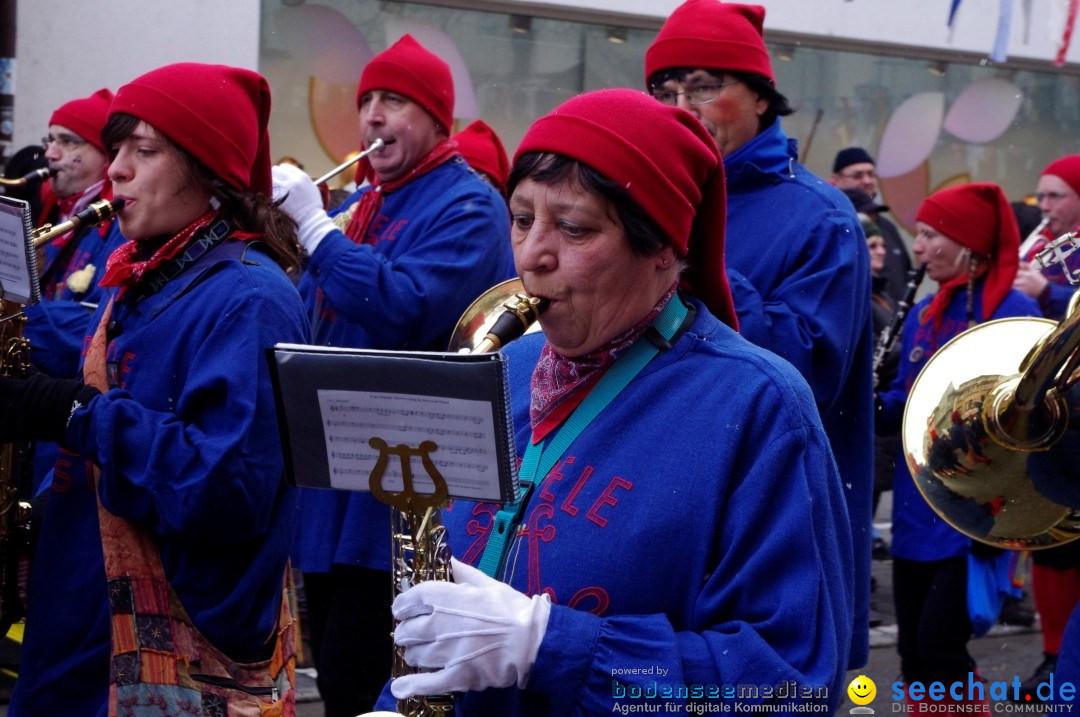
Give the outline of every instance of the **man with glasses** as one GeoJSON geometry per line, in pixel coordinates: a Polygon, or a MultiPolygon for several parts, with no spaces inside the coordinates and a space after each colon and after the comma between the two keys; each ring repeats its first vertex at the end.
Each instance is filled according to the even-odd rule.
{"type": "MultiPolygon", "coordinates": [[[[27,319],[24,335],[29,341],[31,361],[38,370],[57,378],[77,377],[84,337],[89,333],[92,311],[103,294],[98,282],[103,275],[109,254],[126,241],[116,221],[110,221],[96,227],[85,227],[58,237],[40,251],[38,261],[42,302],[25,308],[27,319]]],[[[65,221],[94,201],[112,196],[105,173],[109,158],[99,135],[107,119],[112,92],[104,88],[91,95],[65,103],[52,114],[42,144],[52,177],[41,187],[42,207],[38,225],[65,221]]],[[[54,443],[39,442],[34,445],[33,493],[37,493],[57,461],[59,447],[54,443]]]]}
{"type": "Polygon", "coordinates": [[[852,200],[857,212],[865,213],[879,228],[886,245],[885,267],[882,274],[886,279],[885,292],[897,302],[904,296],[908,273],[912,266],[910,255],[897,227],[882,213],[888,209],[874,200],[878,192],[878,179],[874,160],[866,150],[860,147],[849,147],[839,151],[835,157],[831,182],[840,189],[852,200]]]}
{"type": "Polygon", "coordinates": [[[1044,169],[1038,181],[1036,193],[1039,208],[1046,223],[1041,232],[1026,238],[1021,247],[1021,262],[1014,284],[1015,288],[1037,300],[1045,317],[1059,320],[1064,316],[1074,289],[1067,280],[1065,268],[1072,272],[1080,271],[1080,252],[1074,252],[1063,267],[1058,262],[1043,270],[1034,263],[1035,256],[1045,248],[1048,242],[1064,234],[1080,230],[1080,155],[1068,155],[1052,162],[1044,169]]]}
{"type": "MultiPolygon", "coordinates": [[[[43,249],[38,266],[43,302],[27,309],[28,323],[25,336],[31,341],[31,358],[38,368],[55,377],[70,377],[76,375],[90,310],[102,294],[98,282],[110,253],[125,241],[116,222],[110,222],[97,227],[85,227],[57,238],[43,249]]],[[[64,222],[99,198],[112,198],[105,174],[109,159],[99,136],[107,118],[113,92],[103,89],[91,95],[65,103],[51,115],[47,135],[41,140],[52,176],[42,188],[43,202],[39,224],[64,222]]]]}
{"type": "Polygon", "coordinates": [[[839,190],[809,172],[798,161],[795,143],[783,133],[780,118],[794,111],[775,86],[769,54],[762,37],[765,11],[762,7],[706,0],[689,0],[674,11],[645,55],[647,89],[662,103],[682,107],[696,115],[715,140],[724,159],[727,191],[727,228],[726,263],[742,335],[786,359],[800,371],[811,386],[843,480],[854,541],[855,584],[851,587],[855,604],[853,641],[848,667],[865,665],[868,654],[868,627],[873,431],[871,357],[872,352],[869,257],[863,233],[850,201],[839,190]]]}
{"type": "Polygon", "coordinates": [[[849,147],[839,151],[834,159],[832,183],[840,189],[857,189],[867,194],[872,198],[876,196],[878,189],[876,169],[874,160],[866,150],[860,147],[849,147]]]}

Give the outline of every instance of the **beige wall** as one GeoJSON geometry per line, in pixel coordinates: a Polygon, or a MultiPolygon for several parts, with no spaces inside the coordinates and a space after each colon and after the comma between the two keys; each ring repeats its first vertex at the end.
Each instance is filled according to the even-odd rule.
{"type": "Polygon", "coordinates": [[[259,37],[259,0],[18,0],[17,11],[14,150],[35,142],[44,134],[52,111],[68,100],[87,95],[105,86],[115,91],[122,84],[147,71],[166,64],[182,61],[219,63],[257,69],[259,37]]]}

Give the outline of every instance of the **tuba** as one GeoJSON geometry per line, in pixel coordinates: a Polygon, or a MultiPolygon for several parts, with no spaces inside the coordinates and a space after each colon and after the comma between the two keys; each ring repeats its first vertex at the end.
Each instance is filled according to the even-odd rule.
{"type": "MultiPolygon", "coordinates": [[[[445,526],[441,523],[440,511],[447,503],[446,485],[435,471],[428,471],[436,486],[435,495],[427,496],[410,491],[390,495],[382,489],[380,482],[373,478],[371,488],[377,499],[391,505],[392,550],[391,555],[392,589],[395,596],[414,585],[427,580],[452,580],[450,555],[445,526]]],[[[466,309],[452,333],[449,350],[460,353],[479,353],[495,351],[535,327],[535,322],[546,307],[546,301],[525,295],[521,280],[514,278],[491,287],[466,309]]],[[[452,714],[454,708],[453,695],[433,695],[397,701],[398,712],[407,717],[427,717],[452,714]]],[[[404,648],[394,647],[392,674],[395,678],[418,670],[407,665],[404,659],[404,648]]]]}
{"type": "Polygon", "coordinates": [[[971,328],[950,340],[929,360],[912,385],[902,422],[903,453],[916,486],[934,511],[952,527],[974,539],[999,548],[1026,550],[1054,547],[1080,537],[1080,510],[1057,503],[1038,489],[1029,476],[1028,461],[1033,454],[1050,449],[1068,430],[1069,407],[1064,395],[1080,378],[1080,293],[1076,293],[1062,322],[1038,318],[1011,318],[992,321],[971,328]]]}

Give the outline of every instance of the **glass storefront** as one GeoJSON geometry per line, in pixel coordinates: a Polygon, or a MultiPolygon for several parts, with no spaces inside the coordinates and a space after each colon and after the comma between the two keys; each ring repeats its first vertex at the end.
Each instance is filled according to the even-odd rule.
{"type": "MultiPolygon", "coordinates": [[[[262,0],[260,68],[272,85],[275,105],[270,125],[275,155],[296,157],[314,175],[334,165],[358,144],[354,88],[364,63],[407,31],[449,62],[455,75],[458,128],[480,117],[496,130],[511,153],[532,121],[579,92],[606,87],[643,87],[643,56],[657,29],[632,28],[384,0],[326,0],[318,4],[292,0],[262,0]]],[[[799,141],[803,161],[813,172],[828,178],[836,150],[858,144],[876,155],[883,175],[882,191],[895,216],[907,226],[921,196],[949,182],[971,180],[999,182],[1015,200],[1033,192],[1039,171],[1056,156],[1079,152],[1080,77],[1060,72],[936,61],[810,47],[806,42],[770,42],[777,85],[799,111],[783,121],[788,134],[799,141]]]]}

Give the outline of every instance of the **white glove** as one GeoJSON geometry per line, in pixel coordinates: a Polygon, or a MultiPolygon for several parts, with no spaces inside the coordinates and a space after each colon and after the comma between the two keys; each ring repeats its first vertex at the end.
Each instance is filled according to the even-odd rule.
{"type": "Polygon", "coordinates": [[[396,699],[427,695],[526,685],[547,626],[552,604],[546,595],[529,597],[471,567],[452,559],[454,582],[430,581],[414,586],[397,597],[392,608],[395,619],[400,621],[394,633],[395,644],[405,647],[405,661],[411,666],[438,670],[401,676],[392,682],[391,691],[396,699]]]}
{"type": "Polygon", "coordinates": [[[311,178],[302,170],[292,165],[283,164],[272,167],[273,199],[277,201],[285,197],[280,207],[296,222],[298,239],[309,255],[313,254],[317,246],[328,233],[337,227],[324,210],[322,196],[311,178]]]}

